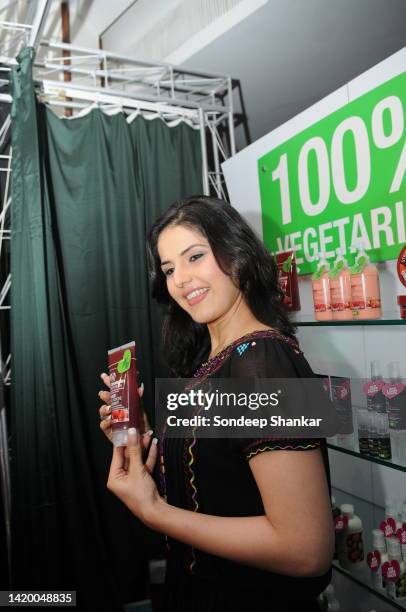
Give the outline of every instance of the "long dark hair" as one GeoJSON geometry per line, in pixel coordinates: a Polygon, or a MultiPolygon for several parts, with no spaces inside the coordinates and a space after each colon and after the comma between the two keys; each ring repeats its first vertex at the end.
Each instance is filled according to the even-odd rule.
{"type": "Polygon", "coordinates": [[[282,301],[283,296],[278,281],[277,267],[274,259],[235,208],[221,200],[204,196],[194,196],[187,199],[176,201],[157,219],[149,232],[147,242],[147,251],[150,279],[152,283],[152,295],[158,302],[166,307],[163,329],[163,349],[173,376],[190,377],[200,364],[208,355],[210,348],[210,338],[207,325],[195,322],[169,295],[157,247],[159,236],[164,229],[171,225],[183,225],[199,231],[208,241],[218,265],[225,274],[232,276],[235,283],[241,291],[252,313],[262,323],[278,329],[286,335],[294,337],[295,328],[289,319],[282,301]]]}

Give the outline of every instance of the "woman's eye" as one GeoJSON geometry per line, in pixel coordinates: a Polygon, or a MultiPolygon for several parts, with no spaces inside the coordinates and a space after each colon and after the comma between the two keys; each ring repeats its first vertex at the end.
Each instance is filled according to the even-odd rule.
{"type": "Polygon", "coordinates": [[[173,268],[169,269],[167,269],[163,271],[165,277],[167,277],[171,275],[173,271],[173,268]]]}
{"type": "Polygon", "coordinates": [[[199,254],[195,254],[190,257],[190,261],[195,261],[204,255],[202,254],[204,253],[197,253],[199,254]]]}

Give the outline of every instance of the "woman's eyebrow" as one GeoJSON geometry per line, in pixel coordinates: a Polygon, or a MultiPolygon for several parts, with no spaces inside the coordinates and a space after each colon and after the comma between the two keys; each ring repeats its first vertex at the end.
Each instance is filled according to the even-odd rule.
{"type": "MultiPolygon", "coordinates": [[[[206,246],[208,245],[200,243],[196,243],[194,244],[193,244],[188,247],[180,253],[180,256],[182,256],[186,253],[191,249],[196,246],[208,247],[206,246]]],[[[162,262],[161,261],[161,266],[162,266],[168,263],[172,263],[171,260],[166,260],[162,262]]]]}

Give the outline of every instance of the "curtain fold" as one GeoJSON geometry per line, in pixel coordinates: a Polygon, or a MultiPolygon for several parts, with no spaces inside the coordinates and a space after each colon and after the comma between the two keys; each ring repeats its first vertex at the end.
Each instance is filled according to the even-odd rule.
{"type": "Polygon", "coordinates": [[[97,391],[103,387],[98,374],[107,369],[107,350],[135,338],[141,379],[146,385],[145,406],[153,419],[153,377],[166,374],[160,361],[159,312],[150,300],[145,253],[145,234],[152,221],[175,199],[202,192],[200,134],[183,123],[171,129],[160,120],[147,121],[140,116],[129,126],[123,114],[109,116],[96,109],[80,119],[63,120],[35,100],[32,77],[32,49],[25,49],[20,55],[12,79],[13,88],[12,129],[13,159],[12,165],[11,316],[12,382],[11,404],[13,589],[76,589],[79,609],[122,610],[122,603],[145,597],[147,560],[151,555],[151,534],[105,489],[112,449],[99,430],[97,391]]]}

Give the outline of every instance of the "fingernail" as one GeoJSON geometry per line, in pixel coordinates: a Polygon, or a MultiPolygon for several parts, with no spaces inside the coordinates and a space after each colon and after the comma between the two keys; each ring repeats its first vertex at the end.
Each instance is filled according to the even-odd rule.
{"type": "Polygon", "coordinates": [[[128,429],[128,434],[133,437],[134,437],[137,442],[138,438],[138,433],[137,429],[132,427],[128,429]]]}
{"type": "Polygon", "coordinates": [[[107,376],[107,374],[103,372],[100,376],[102,379],[103,376],[107,376]]]}
{"type": "Polygon", "coordinates": [[[158,444],[158,438],[155,437],[154,439],[153,437],[152,444],[156,444],[154,445],[158,444]]]}
{"type": "Polygon", "coordinates": [[[152,435],[153,431],[154,430],[150,430],[146,432],[143,434],[143,438],[144,437],[148,435],[152,435]]]}

